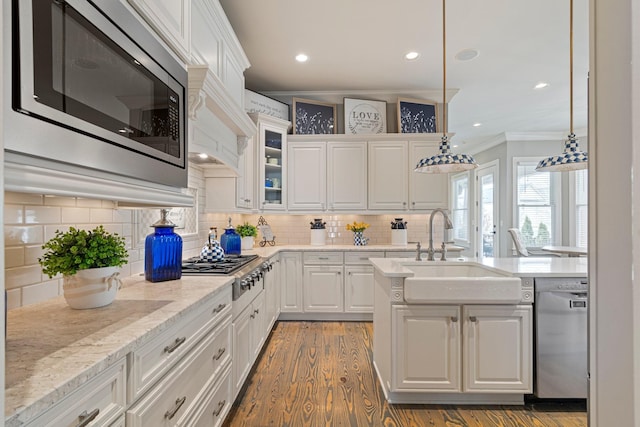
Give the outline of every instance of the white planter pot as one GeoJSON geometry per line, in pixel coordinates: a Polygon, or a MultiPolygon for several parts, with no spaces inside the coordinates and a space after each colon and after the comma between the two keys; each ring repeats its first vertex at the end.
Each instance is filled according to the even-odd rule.
{"type": "Polygon", "coordinates": [[[252,236],[248,236],[246,237],[242,237],[241,240],[241,250],[243,251],[252,249],[254,245],[254,239],[256,239],[252,236]]]}
{"type": "Polygon", "coordinates": [[[101,307],[111,304],[115,298],[117,291],[121,286],[121,281],[119,277],[120,267],[104,267],[100,268],[81,270],[71,276],[64,276],[63,281],[63,289],[65,299],[70,307],[76,309],[84,309],[101,307]]]}

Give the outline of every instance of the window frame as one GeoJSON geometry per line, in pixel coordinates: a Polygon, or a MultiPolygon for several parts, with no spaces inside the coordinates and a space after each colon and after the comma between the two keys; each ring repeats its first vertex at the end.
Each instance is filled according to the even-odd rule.
{"type": "Polygon", "coordinates": [[[451,174],[449,178],[449,210],[453,219],[455,217],[454,212],[459,209],[454,208],[455,198],[455,186],[456,182],[462,179],[467,179],[466,209],[467,213],[467,219],[466,223],[467,229],[467,239],[462,239],[456,238],[454,233],[452,231],[453,240],[455,244],[468,248],[471,247],[471,238],[472,234],[471,229],[471,192],[472,178],[470,170],[454,174],[451,174]]]}
{"type": "MultiPolygon", "coordinates": [[[[562,181],[561,174],[553,172],[544,172],[550,174],[550,200],[552,209],[551,213],[552,241],[548,244],[553,245],[561,245],[562,239],[562,181]]],[[[537,165],[540,159],[539,157],[514,157],[512,163],[513,208],[512,217],[512,227],[519,229],[519,217],[518,192],[518,168],[521,164],[530,165],[537,165]]],[[[527,246],[527,248],[538,249],[541,247],[535,246],[527,246]]]]}

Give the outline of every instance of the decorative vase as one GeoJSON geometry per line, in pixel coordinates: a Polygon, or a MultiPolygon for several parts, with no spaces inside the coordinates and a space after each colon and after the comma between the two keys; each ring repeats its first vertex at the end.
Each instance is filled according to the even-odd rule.
{"type": "Polygon", "coordinates": [[[81,270],[74,275],[63,277],[63,289],[64,297],[68,305],[74,309],[85,309],[101,307],[111,304],[115,298],[117,291],[121,286],[121,281],[119,277],[120,267],[103,267],[81,270]]]}
{"type": "Polygon", "coordinates": [[[363,246],[367,244],[368,238],[366,238],[363,236],[363,232],[354,232],[354,245],[359,246],[363,246]]]}
{"type": "Polygon", "coordinates": [[[252,249],[254,244],[254,239],[256,239],[252,236],[246,236],[241,238],[241,250],[243,251],[252,249]]]}
{"type": "Polygon", "coordinates": [[[174,280],[180,279],[182,270],[182,246],[183,242],[181,236],[175,233],[174,229],[176,225],[167,219],[168,210],[162,208],[161,213],[161,219],[152,225],[154,228],[154,232],[146,237],[145,242],[145,280],[152,282],[156,282],[174,280]]]}

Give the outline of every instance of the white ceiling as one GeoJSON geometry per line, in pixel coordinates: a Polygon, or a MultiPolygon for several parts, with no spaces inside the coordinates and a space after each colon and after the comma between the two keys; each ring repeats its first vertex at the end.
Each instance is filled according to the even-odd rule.
{"type": "MultiPolygon", "coordinates": [[[[442,9],[440,0],[271,0],[221,0],[222,5],[252,65],[245,73],[247,88],[260,92],[329,92],[343,95],[368,93],[383,100],[387,94],[442,100],[442,9]],[[402,57],[411,49],[422,53],[417,60],[409,62],[402,57]],[[297,63],[293,58],[302,51],[311,57],[306,64],[297,63]]],[[[569,129],[569,0],[490,0],[480,1],[448,0],[446,11],[447,88],[459,90],[449,104],[449,131],[455,133],[454,144],[475,144],[492,139],[504,132],[560,132],[565,136],[569,129]],[[470,48],[480,51],[477,58],[464,62],[454,59],[457,52],[470,48]],[[532,86],[541,81],[549,82],[549,87],[535,91],[532,86]],[[483,123],[481,127],[472,127],[475,122],[483,123]]],[[[574,0],[574,128],[579,135],[587,127],[588,0],[574,0]]]]}

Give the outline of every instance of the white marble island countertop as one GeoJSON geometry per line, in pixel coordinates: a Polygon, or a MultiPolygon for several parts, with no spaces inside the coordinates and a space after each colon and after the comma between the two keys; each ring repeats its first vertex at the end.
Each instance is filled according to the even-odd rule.
{"type": "Polygon", "coordinates": [[[188,312],[205,303],[233,281],[231,277],[199,276],[184,276],[180,280],[154,283],[146,282],[142,276],[133,276],[123,280],[123,288],[119,290],[115,301],[109,306],[87,310],[76,310],[69,308],[64,299],[60,297],[41,303],[9,311],[5,353],[6,360],[5,381],[5,426],[19,426],[50,407],[79,386],[170,326],[188,312]]]}
{"type": "MultiPolygon", "coordinates": [[[[446,263],[467,262],[475,263],[520,277],[587,277],[588,269],[587,258],[553,257],[521,257],[519,258],[484,258],[480,259],[470,258],[462,258],[446,261],[446,263]]],[[[406,259],[390,258],[374,259],[372,264],[387,277],[406,277],[414,275],[410,270],[402,266],[402,262],[408,261],[406,259]]],[[[430,263],[439,263],[442,261],[423,261],[421,262],[430,263]]]]}

